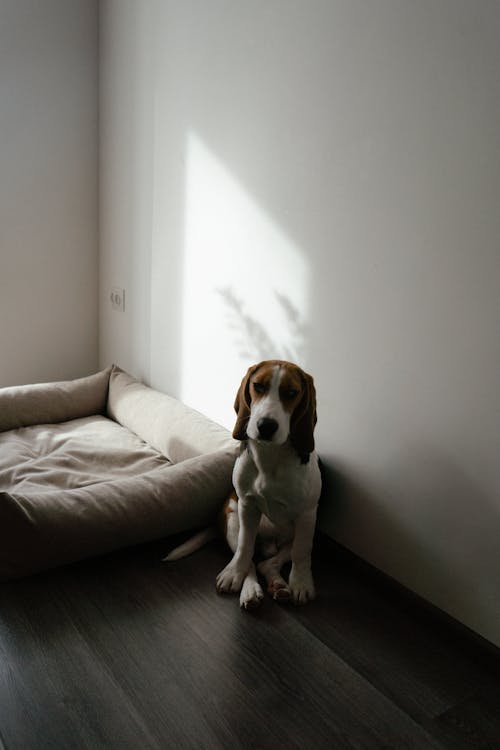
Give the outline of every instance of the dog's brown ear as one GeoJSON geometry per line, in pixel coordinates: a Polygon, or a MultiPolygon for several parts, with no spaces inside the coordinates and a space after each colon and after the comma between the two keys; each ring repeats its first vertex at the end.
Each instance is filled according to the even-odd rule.
{"type": "Polygon", "coordinates": [[[250,393],[250,378],[260,365],[254,365],[249,368],[241,383],[236,396],[234,406],[237,416],[236,423],[233,432],[233,437],[237,440],[247,440],[246,428],[250,417],[251,400],[250,393]]]}
{"type": "Polygon", "coordinates": [[[302,462],[306,464],[309,459],[309,454],[313,451],[315,446],[313,433],[317,421],[316,404],[316,393],[313,378],[306,373],[302,372],[301,375],[303,382],[304,391],[301,400],[297,406],[291,417],[290,438],[293,446],[301,458],[302,462]]]}

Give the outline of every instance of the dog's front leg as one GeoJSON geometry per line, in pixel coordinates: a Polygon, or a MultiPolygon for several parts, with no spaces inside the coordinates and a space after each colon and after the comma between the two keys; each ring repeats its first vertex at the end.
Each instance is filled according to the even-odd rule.
{"type": "Polygon", "coordinates": [[[292,566],[289,579],[289,585],[294,603],[299,604],[304,604],[315,598],[315,589],[311,569],[311,555],[316,519],[316,507],[303,513],[297,518],[295,525],[295,531],[292,549],[292,566]]]}
{"type": "Polygon", "coordinates": [[[237,547],[233,557],[229,564],[218,574],[216,581],[216,588],[219,593],[238,592],[241,588],[244,580],[250,568],[254,552],[255,542],[261,514],[251,497],[239,498],[238,507],[239,527],[237,547]]]}

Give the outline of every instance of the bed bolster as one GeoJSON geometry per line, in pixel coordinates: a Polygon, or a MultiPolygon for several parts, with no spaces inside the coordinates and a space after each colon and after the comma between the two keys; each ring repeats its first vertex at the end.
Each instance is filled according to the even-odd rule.
{"type": "Polygon", "coordinates": [[[75,380],[0,388],[0,432],[38,424],[53,424],[105,413],[111,367],[101,372],[75,380]]]}

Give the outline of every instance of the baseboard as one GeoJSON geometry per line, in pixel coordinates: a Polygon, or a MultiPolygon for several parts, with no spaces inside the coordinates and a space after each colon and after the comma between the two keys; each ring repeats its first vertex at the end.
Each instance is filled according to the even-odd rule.
{"type": "Polygon", "coordinates": [[[387,595],[404,602],[405,607],[411,610],[413,616],[428,621],[432,619],[436,627],[447,629],[450,635],[463,643],[489,670],[500,676],[500,649],[494,644],[427,600],[411,590],[393,578],[330,537],[324,532],[318,530],[315,541],[315,556],[320,558],[324,556],[335,560],[336,564],[341,564],[355,570],[362,576],[370,579],[372,585],[384,591],[387,595]]]}

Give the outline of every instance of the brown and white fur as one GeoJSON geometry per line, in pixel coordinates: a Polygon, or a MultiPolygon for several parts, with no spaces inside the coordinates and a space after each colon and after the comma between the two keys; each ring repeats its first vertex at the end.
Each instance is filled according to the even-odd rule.
{"type": "MultiPolygon", "coordinates": [[[[311,555],[317,508],[321,487],[321,477],[314,445],[313,433],[316,422],[316,396],[312,377],[295,365],[281,360],[270,360],[250,367],[242,381],[234,405],[237,416],[233,437],[242,442],[242,450],[236,461],[233,473],[234,491],[226,502],[221,515],[224,535],[234,555],[232,559],[215,579],[218,593],[240,593],[240,605],[246,609],[258,606],[264,595],[257,577],[257,570],[266,580],[268,592],[277,600],[304,604],[315,597],[315,592],[311,569],[311,555]],[[288,583],[281,575],[281,568],[291,560],[292,565],[288,583]],[[256,543],[263,558],[256,568],[253,559],[256,543]]],[[[201,532],[197,537],[173,551],[166,559],[174,560],[194,550],[210,538],[211,532],[201,532]]]]}

